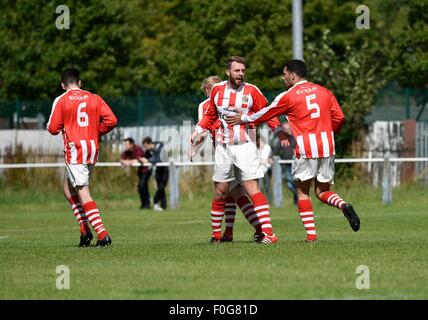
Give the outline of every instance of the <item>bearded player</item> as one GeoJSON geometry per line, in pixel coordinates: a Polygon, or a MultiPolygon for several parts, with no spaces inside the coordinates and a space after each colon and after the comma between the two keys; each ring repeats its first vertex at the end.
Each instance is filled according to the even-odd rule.
{"type": "MultiPolygon", "coordinates": [[[[269,205],[258,184],[258,179],[264,176],[257,153],[256,138],[256,129],[254,125],[228,125],[224,119],[226,115],[238,112],[249,113],[257,112],[267,105],[267,100],[257,87],[244,81],[246,66],[245,59],[237,56],[232,56],[227,60],[225,71],[229,80],[214,84],[210,94],[209,106],[202,119],[191,134],[191,143],[197,143],[201,134],[210,129],[217,120],[222,124],[216,132],[215,161],[213,180],[215,184],[215,190],[212,211],[222,212],[222,206],[230,189],[230,183],[237,178],[241,178],[244,189],[253,203],[255,213],[261,226],[262,234],[260,243],[269,244],[275,243],[279,240],[273,231],[270,216],[269,205]]],[[[279,135],[280,140],[284,140],[282,129],[278,120],[271,119],[267,124],[279,135]]]]}
{"type": "MultiPolygon", "coordinates": [[[[255,229],[255,241],[259,240],[262,236],[260,223],[254,211],[253,205],[244,190],[239,179],[235,179],[230,186],[230,192],[226,197],[224,203],[216,207],[215,199],[213,199],[211,215],[211,219],[212,233],[210,243],[231,242],[233,241],[233,231],[236,214],[236,204],[238,204],[246,219],[255,229]],[[225,229],[222,237],[221,235],[221,228],[223,217],[225,221],[225,229]],[[214,211],[214,209],[221,210],[224,208],[224,211],[214,211]]],[[[199,104],[198,109],[198,121],[202,120],[204,114],[207,110],[209,106],[209,98],[212,87],[217,83],[221,82],[220,78],[216,76],[211,76],[203,80],[201,87],[201,89],[207,97],[207,99],[199,104]]],[[[209,131],[207,131],[197,146],[191,146],[191,149],[188,153],[191,160],[199,151],[205,141],[209,131]]],[[[213,125],[209,132],[211,135],[212,141],[215,142],[215,133],[221,124],[218,119],[213,125]]]]}

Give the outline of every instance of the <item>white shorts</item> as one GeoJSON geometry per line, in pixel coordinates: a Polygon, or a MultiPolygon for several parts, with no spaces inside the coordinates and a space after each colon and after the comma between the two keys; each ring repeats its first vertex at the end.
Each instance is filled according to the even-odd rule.
{"type": "Polygon", "coordinates": [[[93,164],[70,164],[66,163],[66,167],[68,178],[74,187],[84,186],[88,186],[89,184],[89,179],[93,170],[95,165],[93,164]]]}
{"type": "Polygon", "coordinates": [[[218,182],[231,182],[237,178],[245,181],[258,179],[264,176],[262,168],[255,143],[251,142],[237,145],[229,145],[217,144],[215,150],[215,161],[213,181],[218,182]]]}
{"type": "Polygon", "coordinates": [[[299,158],[301,159],[294,158],[292,164],[292,175],[294,180],[306,181],[315,178],[319,182],[324,183],[328,183],[333,184],[334,182],[335,165],[334,162],[335,158],[333,155],[332,157],[312,159],[299,158]]]}

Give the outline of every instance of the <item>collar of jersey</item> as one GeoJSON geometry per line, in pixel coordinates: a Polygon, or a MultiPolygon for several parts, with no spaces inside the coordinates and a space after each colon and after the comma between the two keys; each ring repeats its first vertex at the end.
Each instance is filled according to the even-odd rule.
{"type": "Polygon", "coordinates": [[[232,90],[236,92],[240,91],[243,87],[244,89],[245,83],[244,81],[242,84],[237,88],[239,89],[234,89],[230,87],[229,87],[228,83],[229,84],[227,81],[226,86],[228,89],[228,90],[232,90]]]}

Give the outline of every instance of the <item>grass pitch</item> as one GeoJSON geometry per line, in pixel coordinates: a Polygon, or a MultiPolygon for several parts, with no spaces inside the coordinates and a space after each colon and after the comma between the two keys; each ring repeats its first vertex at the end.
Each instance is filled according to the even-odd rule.
{"type": "Polygon", "coordinates": [[[274,229],[280,240],[278,244],[269,246],[256,244],[251,241],[252,230],[238,210],[234,242],[210,246],[209,196],[194,201],[183,201],[179,210],[162,212],[138,210],[136,196],[106,200],[94,194],[106,226],[113,238],[113,246],[106,248],[77,248],[79,231],[71,211],[57,190],[52,195],[36,196],[26,193],[1,193],[0,198],[0,299],[428,299],[428,293],[427,214],[428,200],[426,188],[415,186],[402,187],[394,190],[394,203],[388,207],[382,204],[379,190],[367,188],[347,188],[339,186],[337,190],[343,198],[351,202],[361,217],[361,230],[355,234],[339,211],[313,200],[319,241],[315,244],[304,243],[305,230],[288,195],[283,209],[273,209],[271,213],[274,229]],[[55,287],[57,276],[56,269],[57,265],[67,265],[70,271],[70,289],[59,290],[55,287]],[[370,289],[356,289],[357,268],[361,265],[368,266],[370,274],[370,289]]]}

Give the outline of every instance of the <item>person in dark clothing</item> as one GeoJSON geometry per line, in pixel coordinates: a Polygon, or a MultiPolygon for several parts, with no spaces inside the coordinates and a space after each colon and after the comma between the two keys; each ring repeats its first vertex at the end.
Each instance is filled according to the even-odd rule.
{"type": "MultiPolygon", "coordinates": [[[[290,146],[284,148],[279,142],[274,148],[273,153],[278,156],[283,160],[289,160],[293,159],[294,155],[294,149],[296,145],[296,141],[292,135],[290,125],[287,121],[282,124],[283,129],[286,133],[290,135],[290,146]]],[[[284,164],[283,169],[283,176],[285,179],[288,188],[293,194],[293,201],[296,206],[297,204],[297,193],[296,184],[292,177],[291,168],[292,164],[284,164]]]]}
{"type": "MultiPolygon", "coordinates": [[[[165,189],[168,182],[169,176],[169,168],[164,166],[155,167],[155,178],[157,185],[157,190],[153,200],[154,204],[153,208],[157,211],[161,211],[165,210],[167,206],[167,202],[165,189]]],[[[151,137],[147,137],[143,139],[143,146],[150,154],[148,161],[154,165],[160,162],[167,162],[169,161],[167,152],[164,148],[164,144],[160,142],[156,142],[152,141],[151,137]]]]}
{"type": "MultiPolygon", "coordinates": [[[[121,155],[120,161],[124,167],[132,166],[138,163],[148,162],[148,157],[150,157],[150,152],[146,150],[145,152],[142,147],[136,144],[132,138],[123,139],[124,143],[125,149],[121,155]]],[[[148,182],[149,184],[149,179],[152,173],[152,168],[145,166],[140,166],[138,169],[138,175],[139,179],[138,184],[138,192],[140,197],[141,203],[140,209],[150,209],[150,196],[148,182]]]]}

